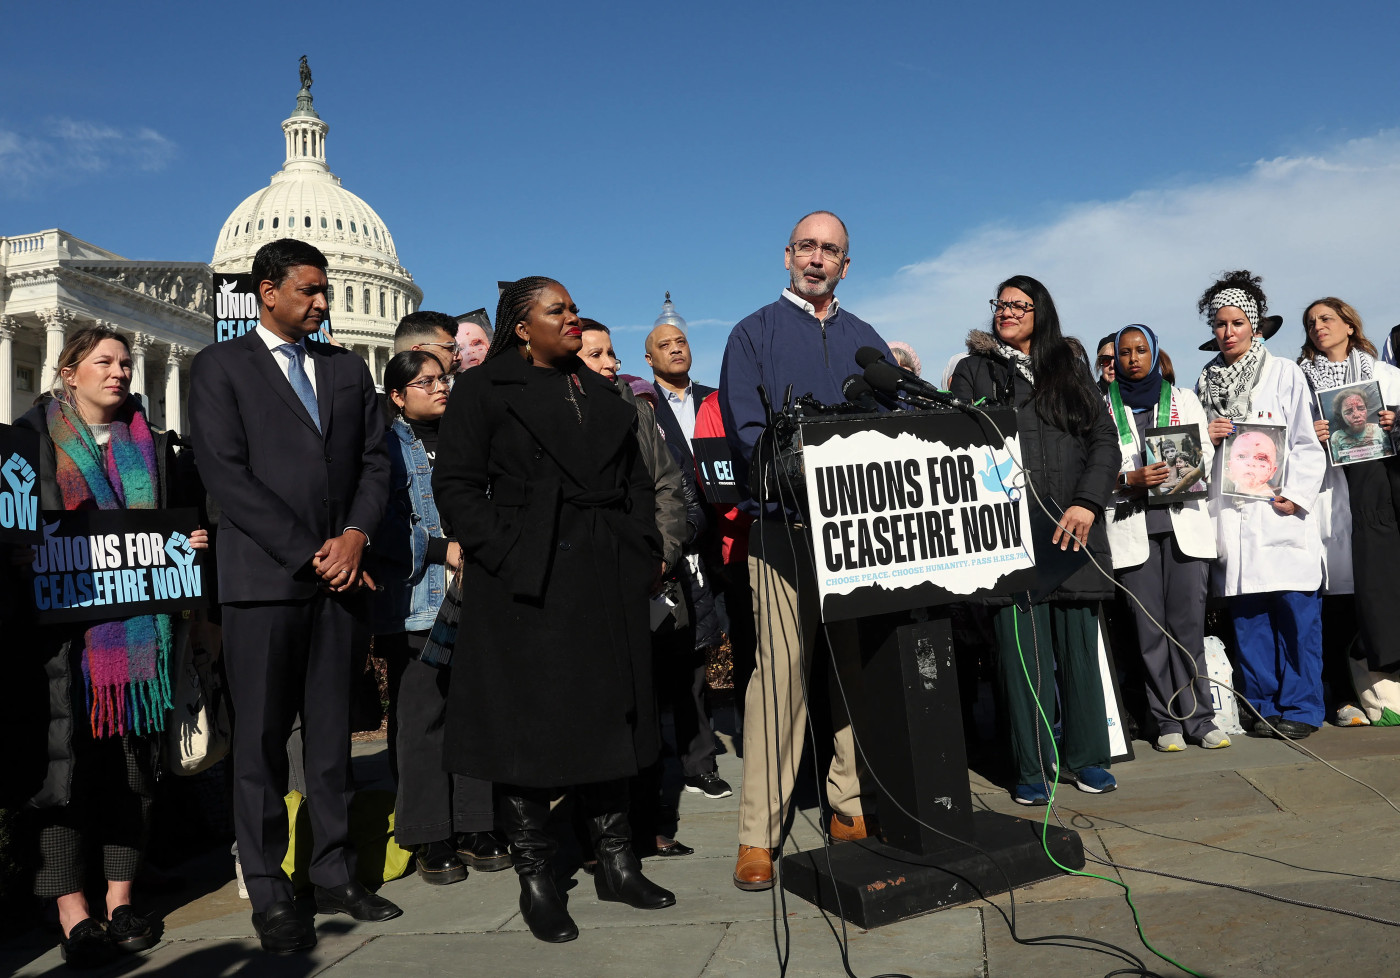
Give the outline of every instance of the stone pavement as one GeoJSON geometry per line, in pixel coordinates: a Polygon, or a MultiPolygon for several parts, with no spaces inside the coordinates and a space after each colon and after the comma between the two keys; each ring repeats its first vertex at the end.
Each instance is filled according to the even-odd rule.
{"type": "MultiPolygon", "coordinates": [[[[227,857],[209,853],[184,875],[205,880],[165,915],[165,940],[152,951],[103,974],[174,978],[242,975],[275,978],[410,978],[463,975],[736,978],[776,978],[781,972],[774,940],[782,943],[790,976],[842,976],[840,921],[778,891],[745,894],[732,887],[737,797],[716,801],[684,793],[679,837],[698,851],[690,858],[646,860],[647,873],[679,896],[675,908],[646,913],[596,900],[589,878],[579,873],[568,897],[582,937],[569,945],[545,945],[531,938],[517,912],[514,873],[478,874],[450,888],[428,887],[412,876],[387,884],[382,892],[405,908],[404,916],[383,924],[358,924],[343,916],[318,918],[319,945],[312,954],[277,959],[260,953],[250,925],[248,903],[237,898],[227,857]]],[[[1115,766],[1120,790],[1095,797],[1062,784],[1056,801],[1059,818],[1080,832],[1087,849],[1121,864],[1261,889],[1294,899],[1400,919],[1400,849],[1393,842],[1400,815],[1373,794],[1282,743],[1239,736],[1228,750],[1157,754],[1138,741],[1137,760],[1115,766]]],[[[1400,975],[1400,932],[1384,925],[1147,873],[1091,865],[1085,867],[1130,884],[1145,934],[1157,948],[1204,976],[1400,975]]],[[[1100,953],[1012,942],[1005,916],[1011,902],[1003,895],[866,932],[847,927],[851,971],[860,978],[889,974],[936,978],[1084,978],[1128,966],[1100,953]]],[[[1063,933],[1113,942],[1135,953],[1156,974],[1175,977],[1186,973],[1152,956],[1139,942],[1121,888],[1096,879],[1059,877],[1016,893],[1016,925],[1023,938],[1063,933]]],[[[1305,745],[1400,802],[1400,730],[1326,728],[1305,745]]],[[[64,974],[51,934],[0,946],[0,975],[33,976],[64,974]]],[[[974,772],[970,782],[978,806],[1039,817],[1011,803],[1005,791],[974,772]]],[[[808,805],[794,819],[793,845],[804,849],[820,844],[816,808],[808,805]]],[[[384,768],[383,742],[357,745],[357,769],[372,779],[384,768]]],[[[720,757],[721,774],[738,786],[743,764],[730,753],[720,757]]]]}

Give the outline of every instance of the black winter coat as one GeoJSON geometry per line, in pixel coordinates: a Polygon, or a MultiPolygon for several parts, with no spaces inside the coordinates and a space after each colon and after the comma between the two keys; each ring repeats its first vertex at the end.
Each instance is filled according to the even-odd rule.
{"type": "MultiPolygon", "coordinates": [[[[30,614],[16,629],[26,637],[18,644],[30,652],[20,665],[16,692],[28,729],[19,734],[25,747],[17,751],[22,789],[14,789],[33,808],[61,807],[70,803],[73,772],[73,723],[85,721],[85,694],[79,668],[82,637],[90,623],[59,626],[38,626],[30,614]],[[39,774],[30,753],[39,750],[34,725],[41,725],[46,732],[42,749],[46,758],[41,781],[27,780],[39,774]]],[[[182,486],[176,476],[177,468],[172,432],[152,431],[158,467],[157,501],[160,508],[197,505],[203,493],[197,486],[182,486]]],[[[15,422],[16,426],[38,431],[40,438],[40,510],[49,511],[65,509],[56,481],[55,449],[45,421],[46,399],[15,422]]],[[[21,571],[19,575],[27,588],[28,577],[21,571]]],[[[153,739],[147,749],[159,749],[153,739]]]]}
{"type": "Polygon", "coordinates": [[[576,362],[583,424],[566,397],[567,375],[528,364],[508,350],[458,378],[442,422],[432,488],[446,532],[458,539],[463,552],[463,606],[448,698],[443,761],[445,769],[498,783],[555,787],[629,777],[656,759],[660,744],[651,671],[648,588],[660,561],[661,547],[654,515],[654,488],[637,446],[637,413],[606,380],[576,362]]]}
{"type": "MultiPolygon", "coordinates": [[[[996,340],[984,331],[972,331],[966,344],[971,355],[957,364],[950,386],[953,395],[971,401],[986,397],[989,403],[1015,407],[1023,462],[1033,485],[1042,498],[1053,499],[1059,506],[1082,505],[1096,515],[1089,536],[1089,552],[1110,575],[1112,565],[1103,512],[1109,501],[1121,462],[1113,421],[1105,403],[1090,429],[1074,433],[1050,425],[1037,414],[1032,398],[1035,389],[1008,363],[991,352],[996,340]]],[[[1089,563],[1074,572],[1048,599],[1063,601],[1093,601],[1111,598],[1115,590],[1111,580],[1089,563]]],[[[1011,598],[991,598],[986,604],[1007,605],[1011,598]]]]}

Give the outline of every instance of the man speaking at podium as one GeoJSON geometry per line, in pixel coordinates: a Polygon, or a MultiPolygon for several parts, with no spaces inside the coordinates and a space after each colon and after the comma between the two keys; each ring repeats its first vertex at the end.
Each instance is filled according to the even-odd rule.
{"type": "MultiPolygon", "coordinates": [[[[750,532],[749,566],[758,639],[756,668],[745,697],[744,771],[739,810],[739,853],[733,881],[742,890],[765,890],[773,885],[773,863],[804,744],[807,715],[805,679],[819,647],[819,600],[810,544],[803,518],[791,501],[748,499],[741,506],[756,518],[750,532]]],[[[810,392],[821,403],[845,402],[841,382],[858,369],[854,354],[865,345],[888,353],[888,348],[872,327],[841,307],[833,292],[850,268],[849,239],[845,224],[830,211],[814,211],[795,225],[783,257],[792,282],[779,299],[738,322],[728,338],[720,378],[720,403],[725,429],[738,469],[740,487],[747,487],[747,466],[768,417],[758,390],[761,385],[777,410],[789,384],[796,396],[810,392]]],[[[853,737],[840,692],[833,688],[831,695],[835,755],[827,775],[827,797],[833,813],[829,834],[836,840],[856,840],[873,834],[859,775],[853,737]]],[[[844,692],[855,709],[861,696],[859,652],[854,621],[831,624],[827,630],[844,692]]]]}

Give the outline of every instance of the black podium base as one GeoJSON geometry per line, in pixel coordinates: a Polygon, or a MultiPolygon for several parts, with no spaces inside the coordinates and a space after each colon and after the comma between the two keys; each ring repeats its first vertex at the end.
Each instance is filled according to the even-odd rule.
{"type": "MultiPolygon", "coordinates": [[[[990,811],[973,812],[974,841],[991,856],[991,860],[971,847],[952,845],[946,850],[921,857],[871,840],[833,844],[829,850],[815,849],[783,857],[781,883],[787,891],[866,929],[966,902],[1059,875],[1062,871],[1047,857],[1041,842],[1042,824],[990,811]]],[[[1086,864],[1078,833],[1052,826],[1048,836],[1049,849],[1060,863],[1076,871],[1086,864]]]]}

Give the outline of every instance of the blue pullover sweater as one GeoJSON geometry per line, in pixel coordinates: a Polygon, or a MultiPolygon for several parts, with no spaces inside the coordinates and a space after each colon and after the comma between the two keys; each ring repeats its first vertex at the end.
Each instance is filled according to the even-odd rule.
{"type": "MultiPolygon", "coordinates": [[[[809,392],[818,400],[831,405],[846,401],[840,385],[850,374],[862,372],[854,357],[862,346],[876,347],[893,363],[887,345],[871,326],[841,307],[823,323],[784,296],[740,321],[733,329],[727,342],[720,378],[719,399],[725,431],[736,465],[736,474],[741,491],[748,492],[748,464],[766,418],[756,387],[763,384],[776,412],[788,384],[792,384],[794,398],[809,392]]],[[[754,517],[759,515],[757,502],[746,497],[739,507],[754,517]]],[[[769,502],[767,516],[775,517],[780,513],[776,504],[769,502]]]]}

